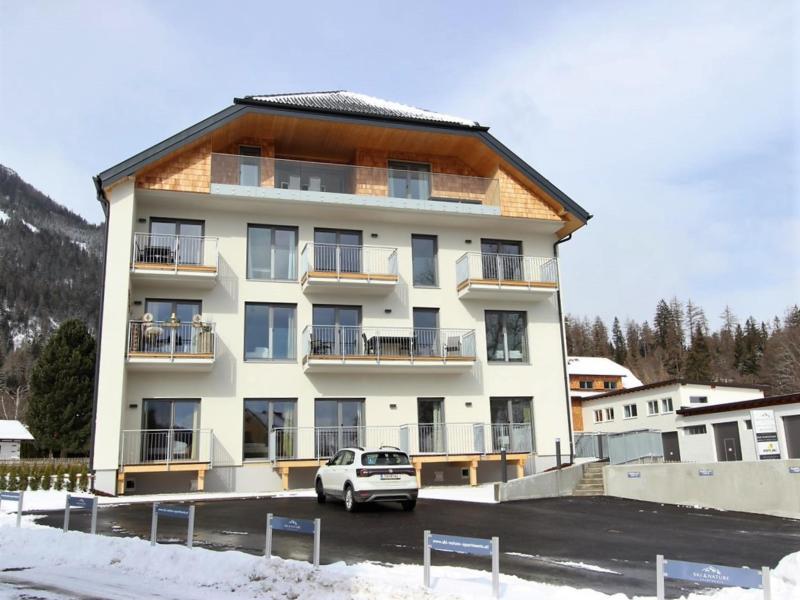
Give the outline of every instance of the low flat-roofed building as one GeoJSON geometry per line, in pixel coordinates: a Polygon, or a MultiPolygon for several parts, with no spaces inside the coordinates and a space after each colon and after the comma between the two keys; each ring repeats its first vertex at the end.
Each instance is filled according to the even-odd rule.
{"type": "Polygon", "coordinates": [[[19,420],[0,420],[0,461],[5,460],[20,460],[21,441],[32,441],[34,438],[25,426],[19,420]]]}
{"type": "Polygon", "coordinates": [[[617,390],[641,386],[642,382],[638,379],[630,369],[608,358],[600,357],[573,356],[568,358],[568,367],[573,428],[576,431],[584,431],[584,425],[582,403],[583,399],[617,390]]]}

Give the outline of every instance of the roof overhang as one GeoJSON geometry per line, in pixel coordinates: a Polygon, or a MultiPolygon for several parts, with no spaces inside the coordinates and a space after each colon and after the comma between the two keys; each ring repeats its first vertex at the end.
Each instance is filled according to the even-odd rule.
{"type": "Polygon", "coordinates": [[[237,98],[231,106],[103,171],[95,177],[99,189],[106,189],[117,181],[133,175],[148,165],[174,152],[184,146],[222,127],[247,114],[263,114],[304,118],[394,128],[424,132],[434,132],[468,136],[478,139],[501,158],[551,197],[583,225],[593,216],[489,133],[488,128],[481,126],[471,127],[457,124],[426,122],[410,119],[349,114],[331,110],[268,106],[255,101],[237,98]]]}

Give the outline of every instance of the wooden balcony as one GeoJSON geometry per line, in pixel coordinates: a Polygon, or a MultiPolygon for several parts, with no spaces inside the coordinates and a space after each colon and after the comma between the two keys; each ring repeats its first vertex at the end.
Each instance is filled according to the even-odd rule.
{"type": "Polygon", "coordinates": [[[307,293],[334,293],[338,292],[382,295],[390,293],[396,286],[399,280],[398,270],[397,249],[386,247],[310,243],[305,245],[301,254],[301,283],[303,291],[307,293]]]}
{"type": "Polygon", "coordinates": [[[457,289],[460,299],[501,300],[501,299],[535,301],[551,298],[558,289],[558,267],[556,258],[473,252],[468,252],[456,261],[457,289]]]}
{"type": "Polygon", "coordinates": [[[171,286],[211,289],[216,283],[218,271],[218,238],[208,237],[139,233],[134,233],[131,266],[131,274],[134,281],[153,283],[167,283],[171,286]]]}

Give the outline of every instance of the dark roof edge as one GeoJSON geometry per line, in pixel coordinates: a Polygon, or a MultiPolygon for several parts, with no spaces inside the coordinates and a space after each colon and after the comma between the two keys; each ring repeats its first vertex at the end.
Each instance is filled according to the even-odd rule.
{"type": "Polygon", "coordinates": [[[177,147],[221,126],[242,113],[257,112],[282,115],[302,113],[318,119],[357,123],[372,122],[380,122],[387,126],[409,128],[425,131],[439,131],[446,130],[455,134],[476,136],[507,161],[514,166],[562,204],[571,213],[585,224],[593,216],[575,202],[537,171],[488,132],[488,127],[471,127],[416,120],[365,115],[356,115],[339,111],[312,110],[296,107],[279,107],[235,97],[234,104],[103,171],[97,175],[103,187],[134,173],[144,166],[174,151],[177,147]]]}
{"type": "Polygon", "coordinates": [[[544,190],[565,206],[565,208],[584,223],[591,219],[593,215],[587,211],[563,192],[551,182],[487,131],[479,132],[479,136],[494,150],[536,183],[544,190]]]}
{"type": "Polygon", "coordinates": [[[770,406],[796,403],[800,403],[800,392],[790,394],[746,400],[720,404],[695,407],[688,407],[680,408],[675,412],[682,416],[691,416],[695,415],[758,408],[770,406]]]}
{"type": "Polygon", "coordinates": [[[242,106],[232,105],[214,114],[121,162],[103,171],[97,176],[104,186],[133,173],[143,166],[171,152],[178,146],[222,125],[231,119],[234,115],[246,109],[242,106]]]}
{"type": "Polygon", "coordinates": [[[738,384],[707,381],[696,381],[676,378],[652,383],[630,388],[626,388],[594,396],[584,397],[582,401],[590,401],[652,389],[664,387],[677,384],[682,385],[695,385],[717,387],[722,387],[748,389],[763,389],[767,387],[760,384],[738,384]]]}
{"type": "Polygon", "coordinates": [[[365,113],[357,113],[341,110],[285,104],[280,104],[257,100],[251,97],[234,98],[234,104],[283,109],[290,111],[304,113],[314,113],[352,117],[358,117],[364,119],[377,121],[416,124],[422,124],[440,129],[453,129],[471,131],[488,131],[489,127],[478,124],[472,125],[466,125],[453,122],[419,118],[407,118],[396,116],[384,116],[365,113]]]}

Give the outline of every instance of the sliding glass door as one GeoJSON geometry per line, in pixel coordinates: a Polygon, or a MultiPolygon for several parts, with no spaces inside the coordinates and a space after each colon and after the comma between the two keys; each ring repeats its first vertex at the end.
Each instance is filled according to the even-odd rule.
{"type": "Polygon", "coordinates": [[[524,279],[524,273],[522,251],[522,243],[517,241],[481,239],[482,277],[488,280],[505,280],[520,281],[524,279]]]}
{"type": "Polygon", "coordinates": [[[363,427],[364,421],[364,399],[316,399],[315,406],[316,456],[325,457],[333,456],[341,447],[362,446],[364,437],[363,427]]]}
{"type": "Polygon", "coordinates": [[[198,459],[199,451],[200,399],[145,399],[143,403],[143,428],[141,444],[142,462],[167,462],[184,460],[189,461],[198,459]]]}
{"type": "Polygon", "coordinates": [[[492,434],[492,445],[495,452],[505,449],[510,452],[531,452],[533,447],[532,442],[532,399],[528,397],[498,397],[490,399],[490,407],[492,434]]]}
{"type": "Polygon", "coordinates": [[[353,230],[319,229],[314,230],[314,270],[322,272],[362,273],[362,232],[353,230]]]}

